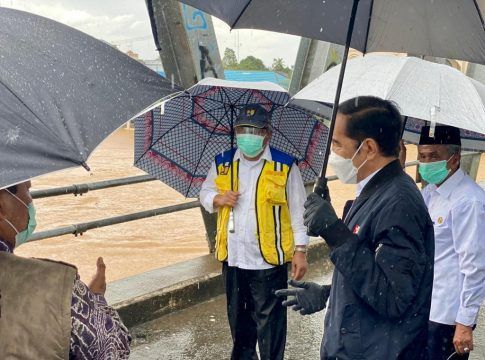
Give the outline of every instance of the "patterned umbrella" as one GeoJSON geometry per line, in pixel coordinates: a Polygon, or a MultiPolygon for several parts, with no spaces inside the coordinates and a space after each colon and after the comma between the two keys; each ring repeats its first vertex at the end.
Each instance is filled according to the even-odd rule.
{"type": "MultiPolygon", "coordinates": [[[[461,140],[462,146],[462,150],[468,151],[479,152],[485,152],[485,134],[478,133],[460,128],[461,140]]],[[[414,118],[405,118],[406,122],[403,137],[403,139],[409,142],[414,144],[418,144],[420,137],[421,129],[423,126],[430,125],[428,121],[423,120],[414,118]]]]}
{"type": "Polygon", "coordinates": [[[277,85],[265,82],[257,83],[245,83],[206,78],[186,91],[165,102],[136,119],[135,124],[135,166],[156,177],[182,194],[187,197],[196,197],[216,155],[231,148],[234,143],[233,132],[233,124],[242,108],[247,104],[258,103],[271,112],[271,126],[273,133],[270,145],[293,156],[298,160],[298,164],[305,182],[314,180],[322,164],[329,131],[316,116],[295,107],[285,106],[291,97],[285,90],[277,85]]]}

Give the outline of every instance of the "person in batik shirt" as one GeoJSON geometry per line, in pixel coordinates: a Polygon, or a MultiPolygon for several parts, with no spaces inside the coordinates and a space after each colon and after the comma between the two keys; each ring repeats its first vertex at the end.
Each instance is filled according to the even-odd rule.
{"type": "Polygon", "coordinates": [[[48,260],[28,259],[13,255],[14,248],[27,240],[35,227],[35,211],[29,191],[30,181],[0,190],[0,358],[64,358],[84,360],[99,359],[128,359],[130,351],[131,336],[116,311],[108,305],[104,296],[106,288],[105,265],[102,258],[97,259],[97,271],[88,286],[80,280],[77,270],[73,266],[48,260]]]}

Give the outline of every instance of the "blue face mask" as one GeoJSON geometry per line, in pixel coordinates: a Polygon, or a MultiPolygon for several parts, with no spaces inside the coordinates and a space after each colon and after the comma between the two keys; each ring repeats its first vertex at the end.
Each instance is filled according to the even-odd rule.
{"type": "Polygon", "coordinates": [[[253,158],[259,155],[263,150],[264,136],[253,134],[236,134],[237,145],[240,151],[246,156],[250,158],[253,158]]]}
{"type": "Polygon", "coordinates": [[[26,243],[30,238],[35,230],[37,224],[36,221],[36,211],[32,201],[28,205],[17,196],[9,191],[7,190],[9,193],[25,206],[28,210],[28,223],[26,228],[22,231],[18,231],[14,225],[8,220],[4,219],[14,230],[16,233],[15,239],[16,241],[16,248],[22,244],[26,243]]]}
{"type": "Polygon", "coordinates": [[[446,179],[449,174],[451,170],[447,168],[447,162],[454,156],[452,156],[447,160],[438,161],[434,162],[426,163],[419,162],[419,173],[424,181],[430,184],[438,185],[442,183],[446,179]]]}

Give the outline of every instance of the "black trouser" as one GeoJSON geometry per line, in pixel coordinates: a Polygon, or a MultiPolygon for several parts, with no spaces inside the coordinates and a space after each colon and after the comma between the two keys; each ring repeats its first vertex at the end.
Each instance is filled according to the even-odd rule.
{"type": "Polygon", "coordinates": [[[227,301],[227,313],[233,341],[231,360],[249,360],[258,359],[256,352],[256,342],[258,342],[260,356],[262,360],[276,360],[283,359],[286,339],[287,319],[286,308],[281,305],[281,300],[274,295],[275,291],[287,287],[288,274],[287,265],[278,266],[267,270],[246,270],[235,267],[229,267],[225,261],[222,272],[225,285],[227,301]]]}
{"type": "MultiPolygon", "coordinates": [[[[455,351],[453,341],[455,330],[455,326],[453,325],[442,324],[429,321],[428,326],[428,338],[427,345],[428,355],[430,360],[447,360],[455,351]]],[[[460,355],[456,354],[450,359],[468,360],[469,354],[460,355]]]]}

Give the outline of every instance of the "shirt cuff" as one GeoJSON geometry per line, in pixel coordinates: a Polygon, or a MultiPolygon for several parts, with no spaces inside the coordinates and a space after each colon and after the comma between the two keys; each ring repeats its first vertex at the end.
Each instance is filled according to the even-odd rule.
{"type": "Polygon", "coordinates": [[[476,324],[477,316],[479,311],[479,307],[472,306],[474,307],[467,307],[469,308],[461,307],[459,308],[457,316],[455,321],[460,324],[467,326],[472,326],[476,324]]]}
{"type": "Polygon", "coordinates": [[[216,195],[218,195],[218,193],[214,192],[215,193],[211,193],[207,194],[202,204],[207,212],[211,213],[211,214],[216,212],[214,208],[213,202],[216,195]]]}
{"type": "Polygon", "coordinates": [[[295,233],[294,236],[294,240],[295,246],[307,246],[309,243],[309,236],[304,233],[295,233]]]}

